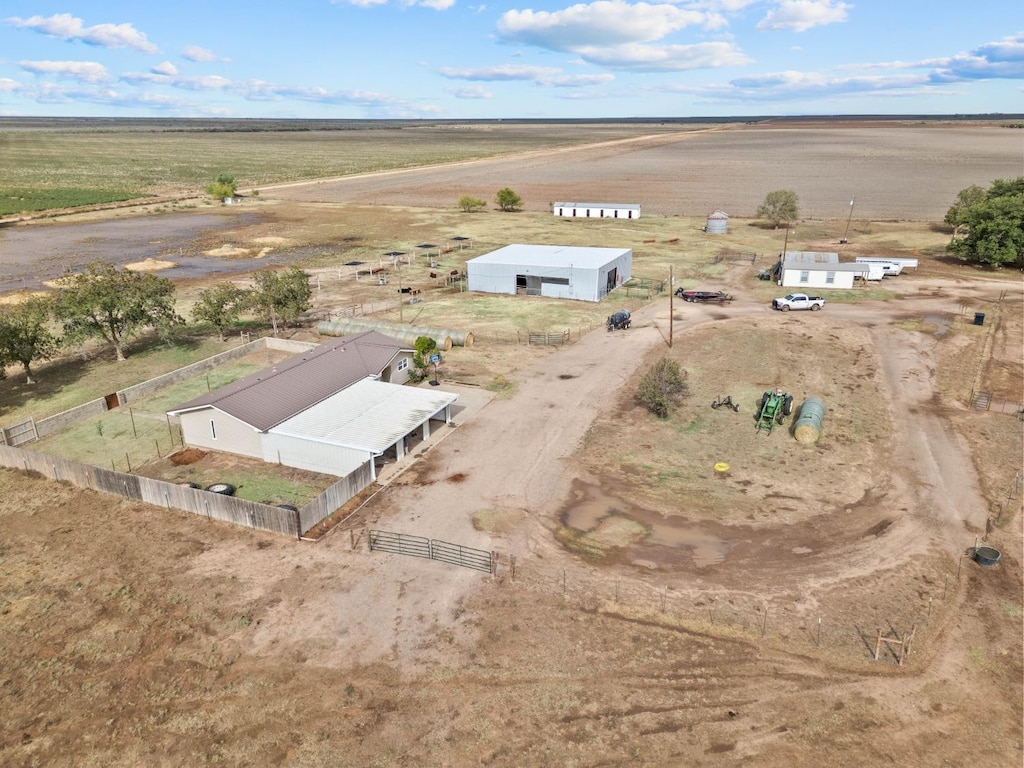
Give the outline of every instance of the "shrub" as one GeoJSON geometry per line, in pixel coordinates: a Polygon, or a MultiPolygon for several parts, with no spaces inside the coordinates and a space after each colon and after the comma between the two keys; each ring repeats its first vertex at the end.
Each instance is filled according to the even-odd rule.
{"type": "Polygon", "coordinates": [[[688,395],[687,375],[676,362],[663,358],[651,367],[641,380],[637,394],[638,401],[658,418],[666,418],[670,415],[671,409],[688,395]]]}

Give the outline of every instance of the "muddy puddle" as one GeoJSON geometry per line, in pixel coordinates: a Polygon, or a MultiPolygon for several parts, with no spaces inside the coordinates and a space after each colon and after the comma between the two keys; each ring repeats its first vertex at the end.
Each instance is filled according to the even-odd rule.
{"type": "Polygon", "coordinates": [[[626,518],[642,525],[648,531],[642,538],[628,545],[626,552],[629,560],[638,564],[654,561],[666,565],[684,560],[697,567],[707,567],[725,562],[731,549],[740,542],[718,534],[724,527],[711,524],[695,525],[684,517],[668,516],[624,501],[608,493],[598,486],[576,480],[573,487],[575,497],[562,511],[563,524],[584,534],[596,532],[607,521],[616,517],[626,518]]]}
{"type": "Polygon", "coordinates": [[[209,213],[205,212],[180,212],[103,221],[74,223],[40,223],[0,228],[0,293],[43,287],[44,283],[90,262],[98,260],[120,265],[151,259],[174,262],[175,266],[155,273],[175,281],[213,276],[243,273],[273,265],[289,265],[316,254],[308,248],[273,250],[261,257],[226,257],[207,256],[203,252],[208,243],[221,239],[230,243],[232,230],[260,223],[263,216],[254,212],[209,213]]]}

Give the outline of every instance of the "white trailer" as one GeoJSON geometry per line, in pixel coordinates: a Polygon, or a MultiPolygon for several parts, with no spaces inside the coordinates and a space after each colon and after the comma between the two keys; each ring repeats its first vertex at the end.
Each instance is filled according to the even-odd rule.
{"type": "Polygon", "coordinates": [[[854,262],[859,263],[886,262],[899,265],[903,269],[912,269],[916,270],[918,267],[918,259],[914,258],[890,257],[856,257],[854,262]]]}

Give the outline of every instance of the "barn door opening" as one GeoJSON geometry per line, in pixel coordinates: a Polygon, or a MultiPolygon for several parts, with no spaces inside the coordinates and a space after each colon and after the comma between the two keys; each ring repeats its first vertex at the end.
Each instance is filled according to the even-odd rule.
{"type": "Polygon", "coordinates": [[[612,291],[616,287],[617,283],[617,268],[613,268],[608,271],[607,278],[606,293],[612,291]]]}
{"type": "Polygon", "coordinates": [[[541,284],[541,277],[529,275],[526,278],[526,294],[531,295],[538,296],[542,295],[541,284]]]}

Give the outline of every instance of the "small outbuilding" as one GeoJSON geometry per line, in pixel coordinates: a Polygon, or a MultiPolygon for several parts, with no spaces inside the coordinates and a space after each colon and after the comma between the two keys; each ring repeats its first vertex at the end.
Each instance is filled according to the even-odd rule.
{"type": "Polygon", "coordinates": [[[786,287],[852,289],[855,278],[867,278],[869,271],[868,265],[852,263],[840,263],[838,253],[820,252],[788,251],[781,255],[778,267],[779,285],[786,287]]]}
{"type": "Polygon", "coordinates": [[[571,218],[610,218],[639,219],[642,207],[638,204],[618,204],[563,202],[554,202],[553,207],[553,212],[556,217],[571,218]]]}
{"type": "Polygon", "coordinates": [[[591,247],[513,244],[467,261],[468,289],[472,291],[583,300],[597,302],[631,277],[632,249],[591,247]]]}

